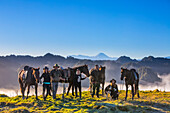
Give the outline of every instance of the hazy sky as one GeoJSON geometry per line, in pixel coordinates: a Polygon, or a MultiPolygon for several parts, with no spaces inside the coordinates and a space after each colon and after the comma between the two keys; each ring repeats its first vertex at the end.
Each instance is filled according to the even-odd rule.
{"type": "Polygon", "coordinates": [[[47,0],[0,0],[0,56],[4,55],[15,54],[43,55],[48,52],[55,54],[59,54],[64,56],[76,54],[90,55],[91,56],[98,54],[99,52],[103,52],[110,56],[115,57],[126,55],[135,58],[141,58],[148,55],[161,56],[170,56],[170,0],[114,0],[47,0]]]}

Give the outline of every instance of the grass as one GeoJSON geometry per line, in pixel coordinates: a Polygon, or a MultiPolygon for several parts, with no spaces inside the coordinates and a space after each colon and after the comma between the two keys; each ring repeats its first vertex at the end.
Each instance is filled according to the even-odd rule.
{"type": "Polygon", "coordinates": [[[123,112],[127,112],[132,113],[137,112],[135,113],[142,112],[140,113],[157,112],[168,112],[170,113],[170,92],[161,92],[157,90],[153,90],[155,91],[140,91],[140,96],[142,97],[138,99],[135,95],[134,100],[131,100],[131,95],[129,90],[129,95],[126,102],[125,100],[124,102],[125,92],[126,91],[120,91],[120,95],[118,100],[114,100],[110,101],[106,99],[106,97],[99,96],[101,97],[99,98],[95,97],[91,99],[90,92],[85,90],[82,94],[82,99],[76,98],[70,94],[66,97],[64,101],[62,99],[62,95],[60,94],[57,95],[57,99],[53,101],[52,97],[48,96],[47,100],[45,102],[42,97],[43,96],[39,96],[39,100],[35,100],[35,96],[31,96],[27,99],[22,100],[21,96],[12,97],[8,97],[4,95],[0,96],[0,112],[2,112],[6,113],[7,112],[18,113],[25,112],[23,113],[36,112],[47,112],[66,113],[70,113],[74,112],[79,113],[85,112],[94,113],[102,113],[123,112]]]}

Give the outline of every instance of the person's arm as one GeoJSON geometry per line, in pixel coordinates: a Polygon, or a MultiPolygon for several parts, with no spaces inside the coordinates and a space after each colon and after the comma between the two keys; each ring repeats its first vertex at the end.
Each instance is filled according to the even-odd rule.
{"type": "Polygon", "coordinates": [[[65,78],[62,78],[62,75],[60,71],[59,72],[59,76],[60,80],[66,81],[65,80],[65,78]]]}
{"type": "Polygon", "coordinates": [[[44,73],[43,73],[40,78],[40,80],[44,77],[44,73]]]}
{"type": "Polygon", "coordinates": [[[81,74],[81,76],[81,80],[83,80],[87,78],[86,75],[83,79],[81,74]]]}
{"type": "Polygon", "coordinates": [[[53,77],[53,70],[51,70],[50,73],[50,77],[53,77]]]}
{"type": "Polygon", "coordinates": [[[41,78],[42,79],[44,77],[44,73],[43,73],[40,78],[40,84],[42,84],[41,78]]]}
{"type": "Polygon", "coordinates": [[[109,90],[109,84],[105,89],[105,93],[107,93],[109,90]]]}

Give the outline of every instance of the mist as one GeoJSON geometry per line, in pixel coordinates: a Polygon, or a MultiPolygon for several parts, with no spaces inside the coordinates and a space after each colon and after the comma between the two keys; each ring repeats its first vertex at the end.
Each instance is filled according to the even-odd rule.
{"type": "MultiPolygon", "coordinates": [[[[146,81],[146,85],[142,85],[142,84],[139,85],[139,89],[140,91],[153,90],[158,89],[160,91],[168,91],[169,93],[170,89],[170,74],[166,75],[160,75],[162,76],[158,75],[158,78],[159,76],[162,80],[162,82],[148,83],[146,81]]],[[[21,93],[19,89],[19,87],[15,89],[9,89],[1,88],[0,90],[0,94],[4,94],[10,97],[15,97],[13,96],[21,95],[21,93]]],[[[88,91],[89,83],[89,79],[87,78],[86,80],[82,81],[82,91],[88,91]]],[[[123,83],[118,83],[118,89],[121,90],[125,90],[125,85],[123,81],[120,81],[123,83]]],[[[57,93],[58,94],[62,94],[63,92],[63,84],[61,83],[59,83],[59,87],[57,93]]],[[[43,88],[41,84],[40,84],[38,88],[38,95],[42,95],[42,88],[43,88]]],[[[30,93],[29,96],[34,95],[35,95],[34,90],[35,89],[31,87],[30,93]]],[[[105,84],[105,88],[108,84],[109,86],[109,82],[106,82],[105,84]]],[[[66,90],[67,92],[68,84],[68,83],[66,83],[66,90]]],[[[129,87],[129,90],[131,90],[131,87],[129,87]]],[[[27,91],[27,89],[25,92],[25,96],[27,91]]],[[[72,91],[73,90],[70,90],[70,94],[72,91]]],[[[144,82],[143,80],[142,82],[144,82]]]]}

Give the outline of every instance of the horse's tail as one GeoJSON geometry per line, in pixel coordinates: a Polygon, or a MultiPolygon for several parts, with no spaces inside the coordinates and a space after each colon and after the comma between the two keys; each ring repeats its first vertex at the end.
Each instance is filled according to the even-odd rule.
{"type": "Polygon", "coordinates": [[[135,85],[133,86],[135,86],[134,90],[134,94],[138,93],[139,89],[139,80],[136,80],[135,85]]]}

